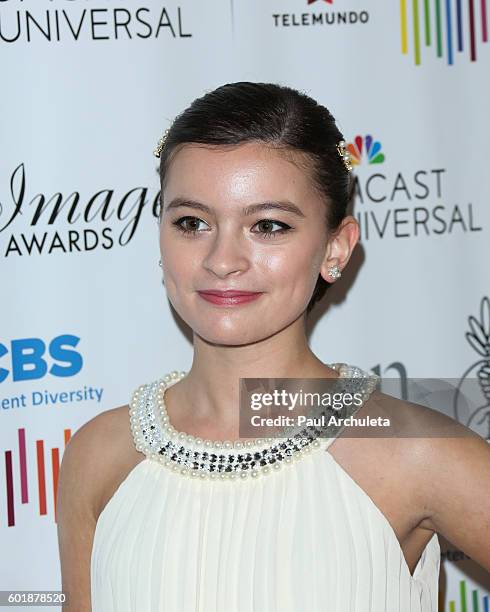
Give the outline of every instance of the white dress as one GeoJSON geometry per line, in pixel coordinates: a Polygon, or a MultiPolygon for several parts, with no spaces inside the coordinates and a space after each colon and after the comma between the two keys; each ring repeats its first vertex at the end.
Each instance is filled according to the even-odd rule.
{"type": "MultiPolygon", "coordinates": [[[[100,514],[95,531],[91,560],[91,584],[92,612],[437,612],[440,547],[436,533],[428,542],[412,576],[393,528],[371,498],[325,450],[335,437],[322,438],[317,446],[296,452],[287,449],[270,464],[255,462],[255,468],[246,470],[244,460],[265,448],[265,457],[272,457],[269,444],[243,450],[241,468],[233,478],[208,470],[192,469],[194,438],[175,438],[158,391],[173,383],[170,377],[141,386],[134,394],[130,410],[135,445],[146,457],[132,469],[100,514]],[[173,443],[185,447],[179,456],[173,443]],[[175,460],[184,454],[191,462],[175,460]]],[[[359,377],[363,383],[375,380],[375,376],[347,364],[327,364],[344,376],[359,377]]],[[[199,461],[223,453],[225,458],[237,450],[205,448],[197,440],[199,461]]]]}

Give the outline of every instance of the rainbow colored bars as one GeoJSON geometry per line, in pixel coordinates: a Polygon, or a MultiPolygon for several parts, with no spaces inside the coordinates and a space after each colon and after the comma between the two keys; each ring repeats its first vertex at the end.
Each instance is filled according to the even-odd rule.
{"type": "MultiPolygon", "coordinates": [[[[448,601],[447,612],[490,612],[490,599],[488,595],[482,595],[480,600],[477,588],[471,591],[471,608],[467,601],[466,582],[465,580],[460,580],[459,585],[460,585],[459,592],[459,606],[457,606],[457,602],[453,600],[448,601]]],[[[439,609],[443,611],[443,595],[442,591],[439,591],[439,609]]]]}
{"type": "MultiPolygon", "coordinates": [[[[487,0],[411,0],[412,9],[411,22],[413,33],[413,48],[415,65],[421,65],[421,48],[424,43],[427,48],[435,44],[436,56],[442,58],[446,47],[447,64],[453,65],[455,51],[460,52],[467,51],[471,61],[477,61],[477,40],[481,38],[482,43],[488,43],[488,21],[487,0]]],[[[409,54],[409,26],[407,5],[410,0],[400,0],[401,48],[403,54],[409,54]]]]}
{"type": "MultiPolygon", "coordinates": [[[[44,440],[36,440],[37,482],[38,487],[39,515],[47,515],[47,502],[46,479],[44,448],[44,440]]],[[[21,504],[29,503],[27,464],[27,455],[25,433],[25,429],[22,428],[18,430],[18,457],[21,504]]],[[[15,526],[14,480],[12,454],[12,450],[5,450],[5,457],[6,490],[7,526],[15,526]]],[[[52,487],[54,515],[55,523],[57,519],[56,514],[56,499],[60,461],[60,457],[59,448],[51,448],[51,455],[52,487]]],[[[71,436],[71,429],[64,429],[64,445],[66,446],[71,436]]]]}

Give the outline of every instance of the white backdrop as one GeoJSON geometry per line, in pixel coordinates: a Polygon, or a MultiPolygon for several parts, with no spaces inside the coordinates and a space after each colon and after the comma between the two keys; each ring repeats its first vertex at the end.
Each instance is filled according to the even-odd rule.
{"type": "MultiPolygon", "coordinates": [[[[153,207],[159,189],[156,159],[151,155],[157,140],[175,116],[196,97],[224,83],[243,80],[276,82],[304,90],[330,109],[349,143],[362,145],[355,170],[359,189],[354,211],[361,225],[362,241],[343,276],[311,315],[311,346],[323,361],[346,361],[394,378],[427,377],[475,378],[480,368],[481,388],[490,375],[489,235],[488,110],[490,55],[487,0],[427,0],[368,2],[364,0],[179,0],[135,2],[121,0],[0,0],[1,123],[0,194],[1,335],[0,340],[0,440],[3,466],[0,470],[0,589],[45,590],[60,588],[54,500],[57,470],[66,439],[95,414],[127,402],[134,387],[173,369],[188,369],[192,352],[186,331],[173,316],[160,281],[158,230],[153,207]]],[[[490,578],[451,544],[442,542],[441,611],[489,611],[490,578]]],[[[474,428],[490,441],[489,398],[482,393],[483,419],[474,428]]]]}

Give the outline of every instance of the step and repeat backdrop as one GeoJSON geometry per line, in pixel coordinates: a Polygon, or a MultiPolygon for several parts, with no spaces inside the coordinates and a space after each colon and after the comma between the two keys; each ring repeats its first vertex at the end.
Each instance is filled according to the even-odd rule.
{"type": "MultiPolygon", "coordinates": [[[[489,107],[490,83],[489,2],[482,0],[186,0],[0,0],[1,133],[0,198],[1,333],[0,338],[0,589],[48,590],[61,588],[56,529],[56,488],[64,447],[77,429],[99,412],[127,403],[133,388],[174,369],[189,369],[192,353],[189,332],[171,309],[161,281],[156,213],[159,191],[155,145],[174,117],[197,97],[227,82],[248,80],[280,83],[305,91],[330,109],[347,141],[355,164],[356,196],[353,212],[360,225],[361,239],[344,274],[309,317],[310,344],[322,361],[346,361],[399,381],[402,391],[411,377],[445,377],[451,380],[442,409],[490,441],[490,236],[489,107]],[[479,394],[473,411],[458,409],[458,390],[469,380],[479,394]]],[[[490,577],[462,551],[441,539],[440,612],[489,612],[490,577]]]]}

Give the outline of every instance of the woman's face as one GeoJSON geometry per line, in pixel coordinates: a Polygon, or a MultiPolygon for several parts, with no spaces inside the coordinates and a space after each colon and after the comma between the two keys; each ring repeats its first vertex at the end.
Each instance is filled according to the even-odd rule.
{"type": "Polygon", "coordinates": [[[327,250],[327,233],[325,223],[325,204],[313,190],[308,173],[287,160],[282,154],[258,143],[248,143],[234,148],[185,145],[176,153],[169,167],[163,198],[164,206],[161,219],[160,244],[165,287],[170,301],[177,312],[193,331],[209,342],[227,345],[239,345],[262,340],[282,330],[294,322],[303,314],[312,295],[327,250]],[[206,290],[235,290],[261,293],[256,299],[235,305],[211,303],[198,293],[206,290]],[[297,211],[275,208],[259,210],[246,214],[245,208],[264,203],[286,204],[297,211]],[[196,202],[208,208],[196,208],[196,202]]]}

